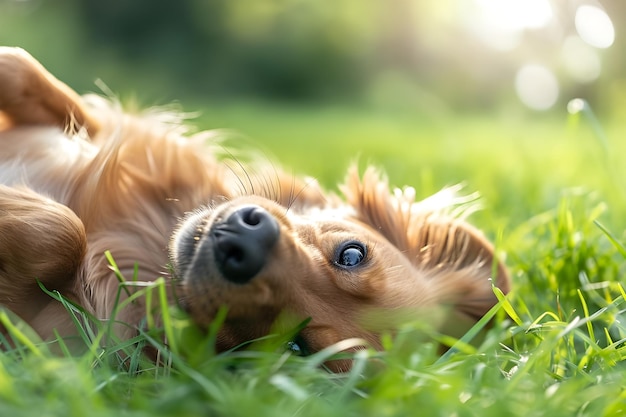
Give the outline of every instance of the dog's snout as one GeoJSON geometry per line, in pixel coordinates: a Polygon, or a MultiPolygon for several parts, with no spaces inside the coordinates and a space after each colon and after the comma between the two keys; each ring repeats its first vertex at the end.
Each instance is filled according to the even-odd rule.
{"type": "Polygon", "coordinates": [[[255,276],[263,267],[266,263],[269,253],[277,241],[280,233],[278,222],[269,212],[259,206],[246,206],[236,210],[225,219],[213,226],[210,233],[214,243],[213,249],[218,268],[223,277],[230,281],[242,284],[247,282],[255,276]]]}

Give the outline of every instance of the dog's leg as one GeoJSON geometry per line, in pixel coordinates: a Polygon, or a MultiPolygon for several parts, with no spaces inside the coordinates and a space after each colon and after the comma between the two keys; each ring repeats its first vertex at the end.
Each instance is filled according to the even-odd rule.
{"type": "Polygon", "coordinates": [[[66,207],[41,196],[27,189],[16,189],[0,185],[0,305],[8,308],[30,324],[44,338],[53,337],[53,328],[62,333],[70,330],[71,322],[62,305],[44,293],[39,286],[38,281],[50,290],[56,290],[74,301],[82,302],[77,278],[86,247],[86,240],[83,225],[73,212],[66,207]]]}
{"type": "Polygon", "coordinates": [[[55,78],[44,67],[25,51],[18,48],[0,47],[0,115],[11,125],[49,125],[58,126],[67,131],[72,131],[82,127],[86,128],[92,137],[100,127],[98,121],[91,116],[82,101],[81,97],[66,85],[55,78]]]}

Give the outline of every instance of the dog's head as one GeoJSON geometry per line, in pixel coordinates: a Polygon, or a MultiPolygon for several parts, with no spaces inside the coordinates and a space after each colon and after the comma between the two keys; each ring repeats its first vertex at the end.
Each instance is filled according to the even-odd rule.
{"type": "Polygon", "coordinates": [[[375,346],[380,346],[379,333],[393,327],[392,312],[405,317],[408,311],[416,320],[422,315],[432,321],[431,311],[436,307],[445,308],[456,324],[465,322],[464,331],[497,302],[491,287],[492,282],[506,292],[509,286],[507,272],[502,264],[494,260],[493,248],[475,229],[451,213],[452,202],[437,208],[432,200],[416,203],[408,192],[391,194],[387,182],[374,170],[367,170],[362,179],[353,168],[343,188],[346,203],[292,209],[260,196],[243,196],[190,214],[175,234],[171,244],[172,261],[176,272],[184,284],[184,303],[197,324],[208,326],[222,305],[228,308],[227,318],[218,337],[218,349],[225,350],[268,333],[282,311],[301,320],[312,318],[298,338],[306,345],[303,350],[316,351],[347,338],[360,337],[375,346]]]}

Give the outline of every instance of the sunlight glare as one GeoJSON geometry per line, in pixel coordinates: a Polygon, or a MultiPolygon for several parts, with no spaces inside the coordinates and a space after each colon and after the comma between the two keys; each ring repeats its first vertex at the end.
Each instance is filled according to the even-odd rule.
{"type": "Polygon", "coordinates": [[[583,5],[577,8],[575,19],[575,26],[578,34],[585,42],[592,46],[599,48],[608,48],[613,44],[615,37],[615,32],[613,24],[606,12],[598,7],[589,5],[583,5]]]}
{"type": "Polygon", "coordinates": [[[515,88],[518,96],[523,103],[530,108],[536,110],[546,110],[552,107],[557,101],[559,94],[559,84],[554,74],[546,67],[534,64],[528,64],[519,69],[515,78],[515,88]]]}
{"type": "Polygon", "coordinates": [[[475,7],[473,11],[475,15],[466,19],[478,37],[491,47],[501,50],[510,50],[519,44],[519,39],[522,32],[527,29],[539,29],[549,24],[553,17],[553,11],[549,0],[474,0],[475,7]]]}
{"type": "Polygon", "coordinates": [[[548,0],[475,0],[482,12],[485,19],[493,24],[509,30],[537,29],[543,27],[548,24],[553,15],[552,8],[548,0]]]}

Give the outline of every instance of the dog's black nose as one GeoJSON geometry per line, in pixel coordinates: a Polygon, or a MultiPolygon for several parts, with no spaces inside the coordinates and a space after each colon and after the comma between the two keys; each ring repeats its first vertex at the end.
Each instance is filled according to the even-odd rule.
{"type": "Polygon", "coordinates": [[[210,232],[211,237],[214,243],[213,251],[218,268],[223,277],[235,283],[244,284],[254,277],[265,265],[270,251],[278,240],[280,231],[278,223],[272,215],[260,206],[245,206],[232,213],[224,220],[214,225],[210,232]]]}

